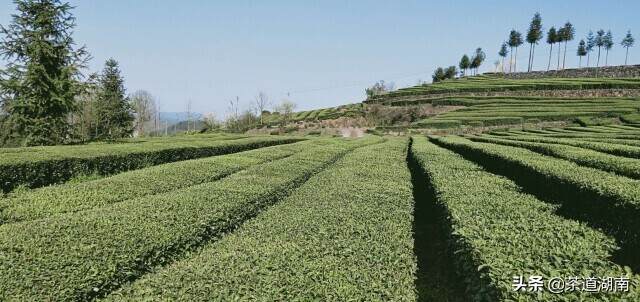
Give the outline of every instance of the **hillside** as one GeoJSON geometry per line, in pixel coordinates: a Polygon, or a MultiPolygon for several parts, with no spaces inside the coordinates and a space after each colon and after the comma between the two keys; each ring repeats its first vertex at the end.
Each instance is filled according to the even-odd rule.
{"type": "MultiPolygon", "coordinates": [[[[613,124],[620,123],[640,123],[640,77],[616,77],[612,71],[623,69],[622,75],[634,74],[638,67],[608,67],[599,69],[589,68],[560,72],[540,72],[509,74],[486,74],[403,88],[369,98],[361,103],[294,113],[289,124],[308,127],[315,124],[328,125],[327,121],[333,120],[350,121],[357,126],[387,131],[402,132],[412,129],[438,130],[455,129],[474,131],[487,131],[497,127],[518,125],[534,127],[613,124]],[[606,77],[588,77],[602,73],[606,77]]],[[[282,118],[276,114],[269,117],[269,124],[274,126],[282,123],[282,118]]]]}

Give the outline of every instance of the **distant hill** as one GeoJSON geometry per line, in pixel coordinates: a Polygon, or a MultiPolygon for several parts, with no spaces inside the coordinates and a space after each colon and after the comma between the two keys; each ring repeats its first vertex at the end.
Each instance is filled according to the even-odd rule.
{"type": "MultiPolygon", "coordinates": [[[[188,113],[186,112],[160,112],[160,120],[164,122],[168,122],[169,124],[173,124],[188,120],[188,113]]],[[[203,114],[195,112],[191,112],[191,119],[194,120],[198,120],[202,118],[203,114]]]]}

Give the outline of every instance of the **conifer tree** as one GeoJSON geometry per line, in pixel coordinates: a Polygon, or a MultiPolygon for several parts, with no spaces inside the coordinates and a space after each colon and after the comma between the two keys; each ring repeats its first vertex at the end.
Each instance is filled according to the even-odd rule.
{"type": "Polygon", "coordinates": [[[582,57],[587,55],[586,44],[587,43],[583,40],[580,40],[577,51],[577,56],[579,56],[579,68],[581,68],[581,65],[582,57]]]}
{"type": "Polygon", "coordinates": [[[553,45],[557,42],[558,36],[555,27],[551,27],[548,32],[547,35],[547,42],[550,46],[549,58],[547,70],[548,71],[550,70],[550,66],[552,57],[553,45]]]}
{"type": "Polygon", "coordinates": [[[510,33],[508,43],[509,47],[510,45],[512,56],[512,63],[513,67],[513,71],[516,72],[517,70],[517,51],[519,46],[523,44],[522,35],[518,31],[514,30],[513,29],[510,33]],[[515,49],[515,54],[514,51],[514,47],[515,49]]]}
{"type": "Polygon", "coordinates": [[[474,71],[474,75],[477,75],[479,67],[481,66],[484,61],[486,57],[485,53],[483,52],[482,48],[477,48],[472,58],[471,63],[471,67],[474,71]]]}
{"type": "Polygon", "coordinates": [[[535,54],[535,45],[537,45],[539,40],[541,40],[543,35],[542,26],[542,21],[541,17],[539,13],[535,13],[535,14],[530,24],[529,30],[528,30],[526,38],[527,41],[530,45],[530,49],[528,65],[528,71],[531,71],[533,67],[533,62],[535,54]]]}
{"type": "Polygon", "coordinates": [[[612,37],[612,33],[609,29],[604,37],[604,45],[603,45],[606,51],[605,62],[605,66],[608,66],[608,56],[609,52],[612,48],[614,44],[613,35],[612,37]]]}
{"type": "Polygon", "coordinates": [[[567,45],[568,41],[572,41],[574,39],[575,35],[575,30],[573,26],[570,22],[566,22],[563,28],[562,35],[562,40],[564,43],[564,52],[562,68],[564,69],[565,67],[566,57],[567,45]]]}
{"type": "Polygon", "coordinates": [[[557,30],[557,34],[556,41],[559,45],[558,44],[557,55],[557,65],[556,70],[560,70],[561,64],[561,58],[562,58],[561,54],[562,46],[562,42],[564,42],[565,31],[565,27],[561,27],[557,30]]]}
{"type": "Polygon", "coordinates": [[[469,58],[466,54],[464,55],[463,55],[459,63],[459,67],[461,71],[462,70],[464,76],[466,75],[466,71],[470,66],[471,63],[469,58]]]}
{"type": "Polygon", "coordinates": [[[109,140],[127,137],[131,135],[134,129],[133,125],[134,117],[132,109],[125,92],[124,83],[117,61],[111,58],[106,61],[105,66],[99,80],[99,87],[97,110],[98,111],[97,118],[95,139],[105,139],[109,140]]]}
{"type": "Polygon", "coordinates": [[[628,58],[629,48],[634,46],[635,41],[632,35],[630,30],[629,30],[626,35],[624,39],[621,42],[621,46],[622,46],[627,49],[626,50],[625,61],[625,65],[629,64],[628,63],[628,58]]]}
{"type": "Polygon", "coordinates": [[[0,33],[4,36],[0,41],[0,55],[7,63],[6,68],[0,72],[0,101],[3,105],[3,110],[8,114],[7,121],[11,138],[23,145],[49,145],[62,143],[70,136],[71,128],[68,118],[75,109],[74,98],[80,93],[82,86],[79,81],[82,76],[80,71],[89,57],[84,47],[76,48],[71,34],[75,24],[75,19],[71,13],[72,8],[69,3],[64,3],[59,0],[16,0],[17,11],[8,27],[0,26],[0,33]]]}
{"type": "Polygon", "coordinates": [[[500,49],[499,53],[498,53],[499,55],[502,59],[502,65],[501,63],[502,69],[502,73],[504,73],[505,72],[504,67],[504,61],[506,57],[509,52],[507,48],[507,43],[505,42],[503,42],[500,49]]]}
{"type": "Polygon", "coordinates": [[[587,60],[587,67],[591,66],[590,65],[590,54],[593,50],[595,46],[595,38],[592,31],[589,31],[586,42],[587,60]]]}
{"type": "Polygon", "coordinates": [[[599,67],[600,57],[601,53],[601,49],[605,44],[605,34],[604,30],[600,29],[598,31],[594,40],[594,44],[598,47],[598,52],[597,63],[596,67],[599,67]]]}

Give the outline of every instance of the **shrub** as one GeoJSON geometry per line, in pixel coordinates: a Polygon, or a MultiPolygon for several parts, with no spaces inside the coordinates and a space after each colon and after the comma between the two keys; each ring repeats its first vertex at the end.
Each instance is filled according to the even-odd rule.
{"type": "Polygon", "coordinates": [[[374,139],[359,140],[335,140],[326,144],[314,147],[287,158],[252,167],[221,180],[174,191],[120,202],[112,206],[36,220],[3,225],[0,229],[0,247],[3,261],[0,261],[0,295],[18,300],[91,300],[147,272],[156,266],[170,262],[231,230],[291,193],[297,187],[354,148],[379,141],[374,139]]]}
{"type": "Polygon", "coordinates": [[[169,143],[163,141],[133,144],[104,144],[96,145],[23,148],[3,151],[0,161],[0,188],[6,192],[18,185],[23,184],[33,188],[62,182],[79,175],[88,175],[92,174],[107,175],[164,163],[231,153],[268,146],[298,141],[301,139],[285,138],[279,139],[255,138],[248,138],[237,140],[216,140],[202,139],[191,140],[187,139],[169,143]]]}

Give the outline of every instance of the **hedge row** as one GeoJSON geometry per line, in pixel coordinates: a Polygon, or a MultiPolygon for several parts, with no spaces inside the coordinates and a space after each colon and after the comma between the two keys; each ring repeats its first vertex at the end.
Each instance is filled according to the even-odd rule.
{"type": "Polygon", "coordinates": [[[43,218],[56,214],[86,210],[130,199],[177,190],[183,188],[217,180],[251,166],[287,157],[320,143],[313,140],[291,144],[269,147],[227,155],[165,164],[123,173],[102,179],[74,184],[70,183],[57,186],[46,187],[15,194],[9,198],[0,201],[0,223],[28,220],[43,218]]]}
{"type": "Polygon", "coordinates": [[[551,137],[529,136],[508,136],[504,139],[523,141],[530,142],[544,143],[566,145],[584,148],[620,156],[635,158],[640,158],[640,147],[634,146],[622,145],[611,143],[584,141],[573,138],[559,138],[551,137]]]}
{"type": "Polygon", "coordinates": [[[563,128],[570,131],[581,132],[593,133],[606,134],[636,134],[640,135],[640,131],[634,130],[617,129],[595,126],[591,126],[593,127],[569,127],[563,128]]]}
{"type": "Polygon", "coordinates": [[[471,79],[460,79],[400,89],[392,92],[371,98],[371,101],[375,102],[390,97],[437,94],[442,93],[461,93],[484,92],[514,91],[533,90],[570,90],[593,89],[636,89],[640,88],[640,82],[636,79],[582,79],[578,78],[574,79],[560,79],[556,78],[540,79],[506,79],[494,77],[495,78],[471,79]]]}
{"type": "Polygon", "coordinates": [[[488,143],[525,148],[535,152],[571,161],[581,165],[598,169],[614,173],[623,176],[640,179],[640,160],[622,157],[582,148],[564,145],[529,142],[517,141],[480,136],[474,137],[467,137],[473,141],[484,142],[488,143]]]}
{"type": "Polygon", "coordinates": [[[429,128],[440,129],[457,128],[461,126],[462,124],[461,122],[457,120],[431,119],[425,119],[413,123],[411,124],[411,128],[429,128]]]}
{"type": "Polygon", "coordinates": [[[62,182],[79,175],[88,175],[93,174],[106,175],[165,163],[237,152],[263,147],[300,141],[300,139],[259,137],[233,140],[206,140],[182,141],[171,143],[163,142],[70,146],[46,147],[50,149],[29,152],[3,153],[0,159],[0,190],[7,192],[19,185],[25,185],[33,188],[62,182]]]}
{"type": "Polygon", "coordinates": [[[640,128],[628,125],[610,124],[612,125],[607,125],[603,127],[607,128],[616,129],[626,130],[637,131],[635,132],[640,131],[640,128]]]}
{"type": "Polygon", "coordinates": [[[220,180],[166,193],[128,200],[105,207],[85,211],[54,216],[50,218],[0,225],[0,248],[2,260],[0,264],[0,300],[53,300],[57,301],[88,300],[101,296],[129,281],[137,278],[157,266],[171,262],[183,256],[186,251],[190,251],[236,227],[268,206],[290,194],[295,188],[354,148],[380,141],[374,138],[353,141],[341,140],[322,146],[310,147],[302,152],[283,159],[252,167],[220,180]]]}
{"type": "Polygon", "coordinates": [[[416,263],[413,256],[412,215],[413,205],[411,179],[406,163],[406,140],[393,140],[387,143],[362,148],[350,154],[328,169],[315,176],[285,200],[242,226],[238,231],[203,249],[193,256],[149,275],[107,298],[111,301],[150,301],[173,300],[198,301],[246,300],[275,301],[415,301],[414,278],[416,263]]]}
{"type": "MultiPolygon", "coordinates": [[[[455,268],[475,301],[575,301],[591,299],[622,298],[609,293],[595,294],[580,292],[553,294],[548,291],[535,293],[513,291],[513,276],[523,276],[526,281],[529,276],[539,275],[548,280],[553,277],[582,276],[627,276],[639,280],[627,270],[608,259],[616,248],[615,242],[609,237],[578,222],[561,218],[553,213],[553,207],[527,194],[521,193],[520,188],[507,179],[487,172],[456,154],[433,144],[422,138],[416,138],[413,145],[412,154],[426,173],[435,192],[437,201],[446,211],[446,220],[451,229],[449,251],[454,254],[455,268]]],[[[639,297],[637,290],[625,297],[631,299],[639,297]]]]}
{"type": "Polygon", "coordinates": [[[629,114],[621,116],[620,118],[623,122],[628,123],[637,124],[635,123],[640,123],[640,113],[636,113],[632,114],[629,114]]]}
{"type": "Polygon", "coordinates": [[[640,180],[623,177],[593,168],[580,166],[572,162],[543,155],[521,148],[474,142],[458,137],[436,138],[438,143],[449,148],[482,165],[490,171],[508,176],[526,189],[546,199],[561,203],[562,209],[558,211],[574,219],[578,219],[604,229],[610,234],[616,237],[623,246],[620,254],[624,262],[638,271],[640,267],[640,180]]]}
{"type": "Polygon", "coordinates": [[[618,139],[627,140],[638,140],[639,135],[631,134],[622,134],[616,133],[612,134],[594,133],[567,133],[565,132],[561,133],[550,131],[548,131],[547,135],[542,135],[543,137],[556,138],[560,138],[583,139],[610,139],[614,140],[618,139]]]}
{"type": "Polygon", "coordinates": [[[615,104],[634,105],[635,99],[623,98],[569,98],[547,97],[524,97],[508,96],[504,97],[494,96],[484,97],[478,96],[472,98],[462,97],[427,99],[424,100],[435,105],[464,106],[528,106],[532,105],[567,106],[591,106],[595,104],[615,104]]]}
{"type": "MultiPolygon", "coordinates": [[[[559,138],[584,139],[596,139],[627,140],[639,140],[640,135],[624,132],[612,133],[582,133],[574,131],[560,131],[560,129],[548,129],[540,130],[528,129],[523,131],[519,130],[510,130],[506,132],[500,132],[499,134],[505,136],[522,136],[527,137],[532,136],[536,137],[559,138]]],[[[491,133],[498,135],[498,131],[491,133]]]]}

